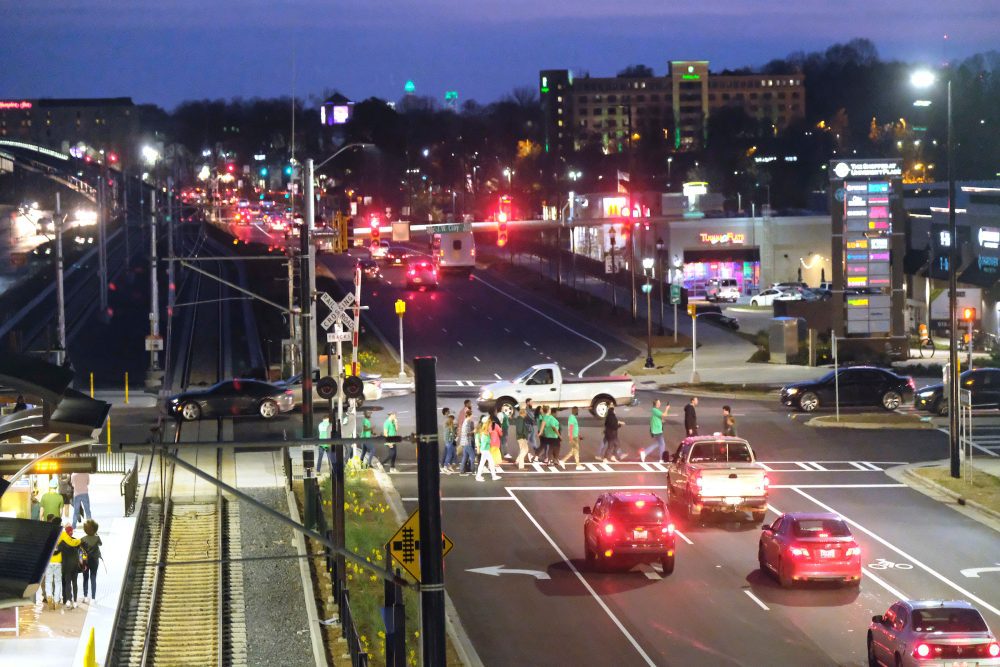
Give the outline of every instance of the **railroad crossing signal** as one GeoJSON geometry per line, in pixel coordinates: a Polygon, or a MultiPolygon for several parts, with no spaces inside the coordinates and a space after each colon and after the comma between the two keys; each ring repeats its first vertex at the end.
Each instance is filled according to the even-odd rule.
{"type": "MultiPolygon", "coordinates": [[[[418,583],[421,581],[420,560],[419,510],[415,510],[387,543],[390,553],[395,561],[413,577],[418,583]]],[[[442,556],[447,556],[454,546],[453,542],[442,532],[442,556]]]]}
{"type": "Polygon", "coordinates": [[[347,309],[354,303],[355,299],[354,293],[348,293],[340,302],[336,302],[328,293],[320,293],[320,299],[331,311],[329,315],[320,323],[323,329],[328,331],[333,324],[338,321],[349,331],[355,331],[354,318],[347,313],[347,309]]]}

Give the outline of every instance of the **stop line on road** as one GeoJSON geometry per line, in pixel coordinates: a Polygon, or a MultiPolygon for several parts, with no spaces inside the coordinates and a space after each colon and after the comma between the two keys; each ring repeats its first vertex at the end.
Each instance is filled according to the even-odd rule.
{"type": "MultiPolygon", "coordinates": [[[[574,464],[569,464],[564,468],[558,465],[544,465],[538,462],[526,464],[523,470],[507,467],[502,467],[502,474],[509,475],[567,474],[572,475],[601,474],[634,474],[639,472],[666,473],[669,465],[661,462],[636,462],[582,462],[583,470],[576,470],[574,464]]],[[[883,461],[757,461],[766,472],[785,473],[833,473],[856,472],[884,472],[886,469],[907,463],[896,461],[889,462],[883,461]]],[[[416,474],[416,464],[402,463],[398,474],[416,474]]]]}

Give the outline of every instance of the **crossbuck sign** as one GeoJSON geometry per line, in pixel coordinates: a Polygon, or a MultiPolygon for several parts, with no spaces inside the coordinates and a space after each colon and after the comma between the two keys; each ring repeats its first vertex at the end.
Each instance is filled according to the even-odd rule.
{"type": "Polygon", "coordinates": [[[339,321],[347,331],[355,331],[354,317],[348,314],[347,309],[355,302],[355,297],[353,293],[348,293],[340,302],[336,302],[328,293],[320,293],[320,300],[330,309],[330,313],[320,324],[325,331],[328,331],[334,323],[339,321]]]}

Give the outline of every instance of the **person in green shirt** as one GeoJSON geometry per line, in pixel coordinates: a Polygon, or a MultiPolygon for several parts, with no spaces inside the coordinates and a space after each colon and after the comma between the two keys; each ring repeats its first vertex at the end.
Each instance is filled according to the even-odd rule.
{"type": "Polygon", "coordinates": [[[575,458],[576,470],[582,470],[586,468],[580,463],[580,437],[578,418],[579,408],[574,406],[571,410],[571,413],[567,420],[567,432],[570,448],[569,454],[559,460],[561,467],[565,469],[566,463],[571,457],[575,458]]]}
{"type": "Polygon", "coordinates": [[[558,461],[560,445],[560,426],[558,420],[551,413],[551,408],[546,405],[541,407],[541,414],[539,422],[541,444],[540,449],[541,453],[539,457],[544,465],[548,465],[553,464],[558,461]]]}
{"type": "Polygon", "coordinates": [[[651,410],[650,423],[650,435],[652,439],[652,443],[647,447],[640,451],[640,457],[642,461],[646,460],[647,456],[655,451],[658,455],[656,461],[662,461],[666,448],[663,427],[664,420],[666,419],[670,406],[669,401],[663,403],[661,408],[661,399],[655,399],[651,410]]]}
{"type": "MultiPolygon", "coordinates": [[[[359,437],[363,439],[368,439],[373,437],[373,427],[371,419],[372,414],[372,410],[364,410],[361,424],[359,432],[359,437]]],[[[373,458],[375,454],[374,446],[363,440],[360,455],[362,467],[370,467],[373,458]]]]}
{"type": "Polygon", "coordinates": [[[529,454],[529,444],[530,434],[526,408],[523,404],[519,409],[518,416],[514,418],[515,434],[518,443],[519,451],[516,461],[518,468],[523,470],[526,456],[529,454]]]}
{"type": "Polygon", "coordinates": [[[390,412],[383,425],[383,434],[386,439],[386,443],[387,455],[380,461],[384,467],[387,463],[389,467],[388,472],[393,473],[397,472],[396,467],[397,445],[401,440],[398,434],[398,424],[396,412],[390,412]]]}
{"type": "Polygon", "coordinates": [[[480,424],[475,433],[476,447],[480,454],[480,459],[475,478],[479,482],[485,481],[482,475],[485,470],[488,469],[494,482],[500,478],[498,474],[499,470],[495,463],[491,454],[491,441],[489,432],[492,425],[490,416],[486,415],[481,418],[480,424]]]}
{"type": "Polygon", "coordinates": [[[58,480],[54,476],[50,479],[48,492],[42,495],[39,501],[42,509],[40,518],[47,521],[49,516],[61,517],[61,513],[63,505],[63,497],[58,491],[58,480]]]}

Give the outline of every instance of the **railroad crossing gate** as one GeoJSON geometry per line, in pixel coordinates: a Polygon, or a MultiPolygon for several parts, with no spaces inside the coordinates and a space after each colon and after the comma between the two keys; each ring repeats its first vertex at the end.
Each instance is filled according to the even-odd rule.
{"type": "MultiPolygon", "coordinates": [[[[419,510],[415,510],[393,536],[387,545],[394,560],[419,583],[421,581],[420,562],[419,510]]],[[[442,532],[442,544],[443,556],[447,556],[454,546],[453,542],[442,532]]]]}
{"type": "Polygon", "coordinates": [[[347,314],[347,309],[351,307],[355,300],[355,293],[347,293],[343,299],[339,302],[335,301],[328,293],[323,292],[319,295],[322,302],[330,309],[330,313],[320,324],[325,331],[329,331],[330,328],[334,323],[339,321],[346,330],[353,332],[355,328],[353,316],[347,314]]]}

